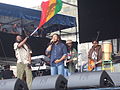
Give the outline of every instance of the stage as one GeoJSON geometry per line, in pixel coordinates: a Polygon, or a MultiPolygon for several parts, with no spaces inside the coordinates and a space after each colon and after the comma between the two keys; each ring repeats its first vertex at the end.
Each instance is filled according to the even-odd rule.
{"type": "Polygon", "coordinates": [[[86,89],[68,89],[71,90],[120,90],[120,87],[111,87],[109,88],[98,88],[86,89]]]}

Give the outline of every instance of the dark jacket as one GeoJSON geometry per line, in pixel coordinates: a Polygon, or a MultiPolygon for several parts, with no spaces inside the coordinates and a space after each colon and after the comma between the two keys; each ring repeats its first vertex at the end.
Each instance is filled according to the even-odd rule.
{"type": "Polygon", "coordinates": [[[98,62],[100,60],[102,60],[103,53],[102,50],[101,45],[99,45],[95,47],[93,45],[92,48],[89,50],[88,55],[88,59],[93,59],[92,56],[93,52],[95,51],[97,54],[97,59],[93,61],[98,62]]]}
{"type": "Polygon", "coordinates": [[[11,79],[15,76],[14,75],[12,70],[5,70],[1,72],[1,75],[3,79],[11,79]]]}

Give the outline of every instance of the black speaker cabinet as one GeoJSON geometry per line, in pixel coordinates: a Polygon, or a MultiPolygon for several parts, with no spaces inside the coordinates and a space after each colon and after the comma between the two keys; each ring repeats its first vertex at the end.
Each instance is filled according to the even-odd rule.
{"type": "Polygon", "coordinates": [[[115,85],[116,86],[118,86],[116,87],[120,86],[120,72],[108,72],[109,75],[113,81],[115,85]]]}
{"type": "Polygon", "coordinates": [[[106,71],[102,71],[98,72],[86,72],[78,73],[71,75],[68,79],[68,84],[67,85],[68,89],[72,89],[85,88],[89,88],[104,87],[109,87],[114,86],[114,84],[110,77],[109,76],[106,71]]]}
{"type": "Polygon", "coordinates": [[[33,81],[32,86],[32,90],[65,90],[67,85],[67,80],[63,77],[65,76],[60,75],[56,75],[54,76],[45,76],[35,77],[35,79],[33,81]]]}
{"type": "Polygon", "coordinates": [[[0,90],[28,90],[27,84],[23,81],[19,79],[15,78],[17,79],[10,79],[0,80],[0,90]]]}

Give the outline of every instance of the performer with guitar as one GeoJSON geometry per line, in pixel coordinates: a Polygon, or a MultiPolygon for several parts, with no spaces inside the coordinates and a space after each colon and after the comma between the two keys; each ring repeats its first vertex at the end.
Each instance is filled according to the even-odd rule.
{"type": "Polygon", "coordinates": [[[69,76],[74,73],[75,73],[76,68],[75,67],[78,61],[77,60],[77,54],[78,56],[77,51],[73,46],[73,41],[72,40],[68,40],[66,41],[67,49],[67,53],[68,51],[67,58],[64,63],[67,65],[65,65],[64,76],[69,76]]]}
{"type": "Polygon", "coordinates": [[[91,49],[89,50],[88,55],[88,71],[94,71],[92,70],[96,71],[101,70],[102,56],[103,52],[102,54],[102,50],[101,45],[98,45],[98,41],[93,41],[92,43],[93,45],[91,49]]]}

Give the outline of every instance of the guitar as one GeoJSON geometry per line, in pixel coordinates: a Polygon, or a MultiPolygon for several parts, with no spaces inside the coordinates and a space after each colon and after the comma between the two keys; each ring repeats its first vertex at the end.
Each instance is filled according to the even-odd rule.
{"type": "MultiPolygon", "coordinates": [[[[99,62],[95,62],[93,59],[89,59],[88,64],[88,71],[92,71],[96,66],[98,64],[102,62],[97,61],[99,62]]],[[[97,42],[100,32],[101,31],[97,31],[97,35],[96,40],[97,42]]]]}
{"type": "Polygon", "coordinates": [[[88,62],[88,71],[92,71],[96,66],[97,64],[102,63],[100,61],[96,62],[92,59],[91,58],[88,62]]]}

